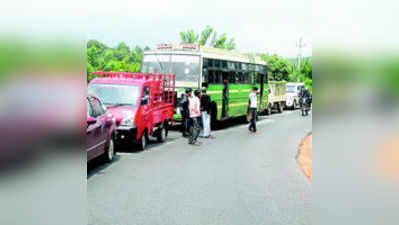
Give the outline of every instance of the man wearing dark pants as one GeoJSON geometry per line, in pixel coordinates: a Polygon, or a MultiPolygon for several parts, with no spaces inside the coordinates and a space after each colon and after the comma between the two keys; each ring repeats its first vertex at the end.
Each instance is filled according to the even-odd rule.
{"type": "Polygon", "coordinates": [[[257,94],[258,88],[256,87],[254,87],[252,92],[249,95],[249,108],[251,115],[251,117],[249,129],[252,133],[257,133],[256,122],[257,104],[257,94]]]}
{"type": "Polygon", "coordinates": [[[198,96],[200,96],[200,91],[196,90],[194,96],[190,95],[189,96],[189,110],[190,122],[191,122],[189,127],[190,133],[189,140],[189,144],[195,145],[200,132],[200,120],[201,116],[200,105],[200,100],[198,96]]]}
{"type": "Polygon", "coordinates": [[[182,108],[181,114],[182,116],[182,133],[184,137],[187,137],[189,134],[189,119],[190,121],[189,112],[189,95],[191,95],[192,91],[192,89],[191,88],[187,88],[183,94],[181,100],[180,105],[182,108]]]}

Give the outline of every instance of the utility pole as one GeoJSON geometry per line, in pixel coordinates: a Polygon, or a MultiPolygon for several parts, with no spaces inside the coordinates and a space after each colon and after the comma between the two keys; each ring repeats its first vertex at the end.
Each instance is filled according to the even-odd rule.
{"type": "MultiPolygon", "coordinates": [[[[302,48],[306,46],[307,45],[303,42],[303,38],[301,36],[296,44],[297,50],[298,48],[297,61],[297,71],[300,71],[301,66],[302,54],[302,48]]],[[[297,77],[297,82],[299,82],[299,77],[297,77]]]]}
{"type": "Polygon", "coordinates": [[[306,46],[307,45],[303,42],[303,38],[301,37],[300,37],[298,42],[297,42],[296,46],[298,50],[297,61],[297,69],[300,70],[301,63],[302,57],[302,48],[306,46]]]}

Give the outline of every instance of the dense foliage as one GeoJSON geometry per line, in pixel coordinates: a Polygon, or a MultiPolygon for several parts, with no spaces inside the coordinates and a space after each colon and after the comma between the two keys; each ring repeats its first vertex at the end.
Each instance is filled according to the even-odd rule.
{"type": "Polygon", "coordinates": [[[303,59],[301,63],[300,68],[297,68],[297,64],[289,60],[279,56],[275,55],[268,55],[262,54],[261,57],[268,65],[268,71],[269,79],[276,80],[278,81],[283,80],[291,82],[303,82],[309,89],[312,93],[312,58],[310,57],[303,59]]]}
{"type": "Polygon", "coordinates": [[[87,44],[87,80],[89,81],[94,77],[90,73],[94,71],[112,71],[116,72],[120,71],[135,72],[139,72],[140,64],[143,58],[143,54],[144,50],[149,50],[149,48],[147,47],[143,49],[137,45],[134,49],[130,49],[124,42],[121,42],[114,48],[109,47],[102,43],[96,40],[90,40],[87,44]]]}

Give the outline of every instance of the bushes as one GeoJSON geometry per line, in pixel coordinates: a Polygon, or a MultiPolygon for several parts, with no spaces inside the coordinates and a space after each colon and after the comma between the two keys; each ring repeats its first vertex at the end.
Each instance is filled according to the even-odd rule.
{"type": "Polygon", "coordinates": [[[111,48],[100,42],[96,40],[90,40],[87,44],[87,62],[86,66],[87,70],[87,82],[88,82],[95,77],[89,73],[100,70],[102,71],[123,72],[121,71],[132,72],[138,72],[140,68],[140,63],[142,62],[144,50],[149,50],[148,46],[144,49],[143,49],[138,46],[131,50],[124,42],[120,42],[117,47],[111,48]]]}

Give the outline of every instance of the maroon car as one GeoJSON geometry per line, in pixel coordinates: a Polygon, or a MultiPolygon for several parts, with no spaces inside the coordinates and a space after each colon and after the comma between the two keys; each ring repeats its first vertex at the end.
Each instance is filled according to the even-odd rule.
{"type": "Polygon", "coordinates": [[[87,148],[87,162],[95,158],[100,157],[105,161],[108,162],[112,161],[115,153],[114,148],[115,124],[115,119],[111,114],[107,112],[106,108],[98,98],[94,96],[90,95],[86,98],[87,106],[87,140],[86,144],[87,148]]]}

